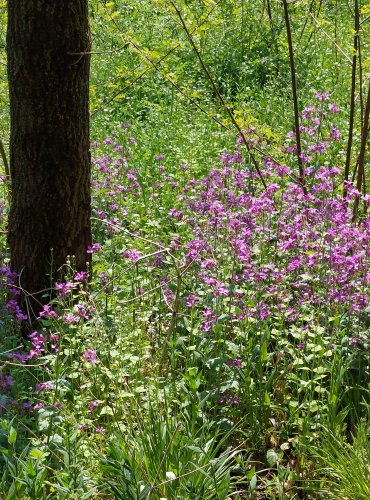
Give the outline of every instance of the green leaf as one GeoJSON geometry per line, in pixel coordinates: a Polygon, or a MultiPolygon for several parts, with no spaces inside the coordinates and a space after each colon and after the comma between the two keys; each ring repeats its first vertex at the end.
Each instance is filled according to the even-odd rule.
{"type": "Polygon", "coordinates": [[[11,426],[8,438],[8,442],[11,446],[12,445],[15,443],[17,436],[17,430],[12,427],[11,426]]]}
{"type": "Polygon", "coordinates": [[[270,406],[271,402],[268,392],[266,390],[264,398],[264,405],[266,406],[270,406]]]}
{"type": "Polygon", "coordinates": [[[176,475],[171,471],[167,471],[166,474],[166,479],[172,481],[176,479],[176,475]]]}
{"type": "Polygon", "coordinates": [[[112,408],[108,406],[105,406],[101,409],[100,413],[101,417],[103,415],[109,415],[113,416],[114,414],[112,408]]]}
{"type": "Polygon", "coordinates": [[[279,456],[277,452],[273,449],[268,449],[266,455],[267,462],[270,467],[274,467],[279,461],[279,456]]]}
{"type": "Polygon", "coordinates": [[[44,452],[40,450],[36,449],[32,449],[29,453],[30,458],[41,459],[44,457],[44,452]]]}
{"type": "Polygon", "coordinates": [[[256,489],[257,483],[257,476],[258,475],[254,474],[251,479],[250,482],[249,486],[249,490],[252,492],[256,489]]]}

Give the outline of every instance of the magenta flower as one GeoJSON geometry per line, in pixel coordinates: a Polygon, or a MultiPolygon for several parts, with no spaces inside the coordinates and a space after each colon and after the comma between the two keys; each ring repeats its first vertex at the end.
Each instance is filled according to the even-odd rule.
{"type": "Polygon", "coordinates": [[[86,310],[84,305],[82,304],[76,304],[75,307],[77,314],[80,317],[87,320],[89,319],[89,316],[86,310]]]}
{"type": "Polygon", "coordinates": [[[91,254],[98,253],[102,248],[100,244],[101,243],[93,243],[92,245],[87,247],[86,253],[91,254]]]}
{"type": "Polygon", "coordinates": [[[134,261],[132,262],[137,262],[140,258],[142,256],[141,252],[138,251],[134,249],[130,249],[132,250],[126,250],[126,251],[122,253],[122,257],[134,261]]]}
{"type": "Polygon", "coordinates": [[[76,287],[76,284],[70,281],[68,281],[64,283],[63,282],[59,282],[55,283],[55,288],[59,293],[62,298],[63,298],[72,290],[76,287]]]}
{"type": "Polygon", "coordinates": [[[46,390],[52,389],[54,388],[54,384],[52,381],[48,381],[40,384],[36,383],[35,388],[36,386],[36,391],[35,389],[34,394],[39,394],[41,391],[46,390]]]}
{"type": "Polygon", "coordinates": [[[319,100],[320,101],[324,101],[328,99],[330,95],[328,92],[323,92],[325,93],[317,93],[315,94],[315,98],[319,100]]]}
{"type": "Polygon", "coordinates": [[[233,367],[241,368],[242,364],[242,360],[239,358],[235,358],[227,361],[228,366],[233,367]]]}
{"type": "Polygon", "coordinates": [[[92,349],[88,349],[87,351],[82,354],[82,356],[81,356],[84,361],[88,361],[89,362],[93,365],[95,365],[97,361],[96,354],[96,350],[92,349]]]}
{"type": "Polygon", "coordinates": [[[184,301],[186,306],[189,308],[193,308],[196,304],[198,301],[199,303],[199,297],[193,294],[189,294],[189,295],[185,297],[184,301]]]}
{"type": "Polygon", "coordinates": [[[69,313],[65,315],[64,318],[65,323],[70,324],[74,323],[78,323],[80,319],[80,317],[76,315],[69,313]]]}
{"type": "Polygon", "coordinates": [[[99,406],[99,401],[96,400],[92,402],[87,405],[87,409],[90,413],[91,412],[96,408],[99,406]]]}
{"type": "Polygon", "coordinates": [[[333,103],[329,103],[328,106],[329,111],[334,114],[338,114],[339,112],[339,107],[333,103]]]}
{"type": "Polygon", "coordinates": [[[205,332],[209,332],[215,324],[216,323],[218,318],[217,317],[216,313],[211,309],[207,309],[201,314],[203,314],[203,318],[204,320],[202,324],[202,330],[205,332]]]}
{"type": "Polygon", "coordinates": [[[333,127],[332,128],[330,132],[330,137],[331,139],[336,141],[339,140],[341,135],[340,132],[337,128],[333,127]]]}
{"type": "Polygon", "coordinates": [[[74,280],[77,281],[86,281],[88,277],[87,272],[83,271],[80,271],[79,273],[78,271],[74,277],[74,280]]]}
{"type": "Polygon", "coordinates": [[[51,319],[55,319],[58,318],[58,314],[54,311],[52,309],[50,305],[44,305],[43,308],[43,312],[42,310],[39,314],[39,318],[51,319]]]}

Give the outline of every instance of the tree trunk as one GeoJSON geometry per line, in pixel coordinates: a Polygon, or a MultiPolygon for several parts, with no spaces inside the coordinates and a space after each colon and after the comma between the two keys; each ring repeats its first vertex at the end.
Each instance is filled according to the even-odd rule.
{"type": "MultiPolygon", "coordinates": [[[[7,44],[11,126],[10,141],[10,168],[12,192],[12,200],[9,220],[8,241],[11,257],[11,268],[19,274],[19,283],[27,293],[33,294],[38,301],[43,301],[40,291],[51,287],[57,275],[69,256],[75,256],[73,260],[76,270],[85,270],[88,257],[86,250],[91,243],[90,208],[91,201],[90,188],[89,117],[88,103],[89,87],[89,54],[75,55],[90,51],[90,38],[88,22],[88,0],[8,0],[8,21],[7,44]]],[[[37,310],[37,302],[32,301],[33,307],[37,310]]]]}

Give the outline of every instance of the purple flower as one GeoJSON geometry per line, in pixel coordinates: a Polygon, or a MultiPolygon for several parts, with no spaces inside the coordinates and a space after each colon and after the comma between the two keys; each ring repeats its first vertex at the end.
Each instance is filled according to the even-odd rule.
{"type": "Polygon", "coordinates": [[[43,334],[39,333],[35,331],[28,336],[31,341],[34,348],[30,350],[28,357],[28,359],[31,359],[40,357],[45,350],[45,345],[46,339],[43,334]]]}
{"type": "Polygon", "coordinates": [[[78,323],[80,319],[80,317],[76,315],[69,313],[65,315],[64,318],[65,323],[70,324],[74,323],[78,323]]]}
{"type": "Polygon", "coordinates": [[[91,254],[98,253],[102,248],[100,244],[101,243],[93,243],[92,245],[87,247],[86,253],[91,254]]]}
{"type": "Polygon", "coordinates": [[[86,272],[84,271],[80,271],[79,273],[78,271],[74,277],[74,280],[77,281],[86,281],[88,276],[86,272]]]}
{"type": "Polygon", "coordinates": [[[206,332],[210,331],[217,321],[217,316],[215,312],[211,309],[206,309],[202,314],[204,320],[202,324],[202,329],[205,333],[206,332]]]}
{"type": "Polygon", "coordinates": [[[309,147],[309,152],[312,152],[320,154],[324,153],[329,146],[330,146],[328,142],[324,141],[322,141],[317,144],[313,145],[309,147]]]}
{"type": "Polygon", "coordinates": [[[93,365],[95,365],[97,361],[96,354],[96,350],[92,349],[88,349],[87,351],[82,354],[82,356],[81,356],[84,361],[88,361],[89,362],[93,365]]]}
{"type": "Polygon", "coordinates": [[[16,359],[17,361],[24,362],[28,360],[30,355],[19,352],[14,352],[7,354],[7,356],[6,357],[10,359],[16,359]]]}
{"type": "Polygon", "coordinates": [[[13,385],[13,377],[9,375],[4,375],[0,374],[0,390],[5,391],[9,390],[13,385]]]}
{"type": "Polygon", "coordinates": [[[21,321],[25,321],[29,318],[28,317],[22,310],[19,306],[18,303],[15,299],[12,299],[8,301],[6,305],[6,309],[10,311],[13,315],[16,320],[21,321]]]}
{"type": "Polygon", "coordinates": [[[339,108],[336,104],[332,103],[329,103],[328,106],[330,112],[334,114],[338,114],[339,112],[339,108]]]}
{"type": "Polygon", "coordinates": [[[227,392],[223,393],[219,400],[219,403],[223,404],[228,403],[232,405],[233,406],[235,406],[239,404],[239,399],[235,396],[233,396],[230,392],[226,391],[227,392]]]}
{"type": "Polygon", "coordinates": [[[91,412],[96,408],[99,406],[99,401],[96,400],[92,402],[87,405],[87,410],[91,412]]]}
{"type": "Polygon", "coordinates": [[[227,361],[227,365],[231,367],[234,367],[241,368],[242,364],[242,360],[239,358],[235,358],[227,361]]]}
{"type": "Polygon", "coordinates": [[[175,218],[175,219],[180,220],[183,218],[184,212],[181,210],[170,209],[169,211],[169,215],[170,215],[175,218]]]}
{"type": "Polygon", "coordinates": [[[76,286],[73,282],[69,281],[68,281],[64,283],[60,282],[55,283],[55,288],[59,293],[62,298],[66,296],[70,291],[76,287],[76,286]]]}
{"type": "Polygon", "coordinates": [[[75,307],[76,311],[78,316],[87,320],[89,319],[89,316],[83,304],[76,304],[75,307]]]}
{"type": "Polygon", "coordinates": [[[325,93],[317,93],[315,94],[315,98],[319,100],[320,101],[324,101],[328,99],[330,95],[328,92],[323,92],[325,93]]]}
{"type": "Polygon", "coordinates": [[[341,135],[339,130],[337,128],[333,127],[332,126],[330,133],[330,137],[331,139],[336,141],[339,140],[341,135]]]}
{"type": "Polygon", "coordinates": [[[54,384],[52,381],[48,381],[40,384],[36,383],[35,388],[36,386],[36,391],[35,389],[34,394],[38,394],[44,390],[54,389],[54,384]]]}
{"type": "Polygon", "coordinates": [[[356,337],[353,337],[350,342],[349,346],[352,348],[356,348],[358,347],[360,342],[361,342],[361,339],[356,337]]]}
{"type": "Polygon", "coordinates": [[[138,251],[134,249],[130,249],[132,250],[126,250],[126,251],[122,253],[122,257],[134,261],[132,262],[137,262],[140,258],[142,256],[141,252],[138,251]]]}
{"type": "Polygon", "coordinates": [[[189,295],[185,297],[184,301],[186,306],[189,308],[193,308],[196,304],[198,301],[199,303],[199,297],[193,294],[189,294],[189,295]]]}
{"type": "Polygon", "coordinates": [[[50,305],[44,305],[43,308],[43,312],[42,310],[39,314],[39,318],[54,319],[58,318],[58,314],[54,311],[52,309],[50,305]]]}

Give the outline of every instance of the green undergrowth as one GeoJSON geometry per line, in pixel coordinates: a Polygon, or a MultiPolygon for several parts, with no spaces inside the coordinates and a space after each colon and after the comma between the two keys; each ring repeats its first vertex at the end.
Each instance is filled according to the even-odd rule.
{"type": "MultiPolygon", "coordinates": [[[[305,204],[291,186],[294,176],[277,173],[270,157],[297,172],[295,156],[283,153],[293,123],[288,57],[281,2],[271,0],[272,20],[268,15],[266,2],[214,0],[177,2],[207,67],[241,128],[246,131],[253,151],[271,189],[266,195],[255,174],[253,160],[241,143],[235,144],[238,135],[193,52],[170,3],[160,0],[90,1],[93,45],[91,87],[93,182],[92,226],[95,244],[90,286],[71,260],[66,267],[66,277],[30,340],[24,341],[7,305],[6,287],[1,289],[0,430],[0,492],[3,499],[68,499],[101,498],[129,500],[222,499],[369,499],[369,311],[366,305],[369,295],[366,214],[361,211],[361,224],[355,225],[336,203],[342,194],[342,174],[325,170],[338,166],[343,169],[348,121],[348,93],[350,74],[347,55],[352,53],[352,24],[345,2],[299,2],[291,5],[300,108],[312,105],[315,93],[329,92],[341,113],[328,113],[326,100],[315,104],[329,121],[303,140],[304,148],[329,140],[328,151],[312,154],[311,199],[305,204]],[[299,223],[297,239],[289,230],[292,221],[299,223]],[[341,130],[341,139],[331,139],[332,126],[341,130]],[[311,9],[320,27],[306,12],[311,9]],[[340,274],[340,258],[347,273],[340,274]]],[[[10,262],[5,240],[7,208],[5,185],[1,183],[1,265],[10,262]]],[[[8,133],[5,69],[1,63],[1,140],[7,145],[8,133]]],[[[5,5],[1,5],[0,50],[5,63],[5,5]]],[[[369,41],[364,37],[362,49],[365,55],[369,41]]],[[[355,132],[354,149],[358,148],[359,132],[355,132]]]]}

